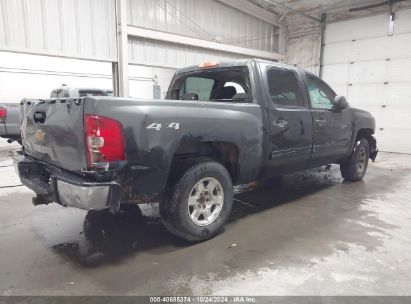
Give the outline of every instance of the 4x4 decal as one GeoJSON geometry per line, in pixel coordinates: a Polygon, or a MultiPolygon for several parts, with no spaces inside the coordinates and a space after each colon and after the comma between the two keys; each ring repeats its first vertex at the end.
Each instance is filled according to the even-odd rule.
{"type": "Polygon", "coordinates": [[[146,127],[146,129],[154,129],[158,131],[159,131],[163,128],[168,128],[178,130],[180,127],[180,123],[176,122],[172,122],[170,123],[163,124],[159,123],[153,123],[146,127]]]}

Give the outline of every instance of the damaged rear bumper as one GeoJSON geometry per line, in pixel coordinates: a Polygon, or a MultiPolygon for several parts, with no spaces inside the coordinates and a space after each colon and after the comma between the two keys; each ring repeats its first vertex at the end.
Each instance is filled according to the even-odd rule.
{"type": "Polygon", "coordinates": [[[33,198],[33,203],[36,205],[54,202],[64,206],[69,206],[81,209],[90,210],[98,210],[110,208],[113,212],[118,211],[120,204],[120,185],[115,182],[91,182],[82,177],[72,174],[29,157],[20,155],[14,157],[14,165],[22,183],[35,192],[37,196],[33,198]]]}

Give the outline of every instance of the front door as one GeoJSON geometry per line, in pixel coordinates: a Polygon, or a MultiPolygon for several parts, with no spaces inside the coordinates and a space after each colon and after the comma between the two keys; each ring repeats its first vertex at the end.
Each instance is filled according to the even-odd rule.
{"type": "Polygon", "coordinates": [[[315,167],[329,163],[333,163],[338,161],[347,154],[350,144],[353,131],[353,127],[351,124],[350,112],[346,109],[342,110],[335,110],[333,107],[333,102],[336,95],[332,89],[323,81],[313,74],[307,73],[305,75],[309,97],[310,97],[311,108],[313,119],[313,154],[310,163],[310,167],[315,167]]]}
{"type": "Polygon", "coordinates": [[[269,115],[269,138],[270,142],[269,146],[270,152],[269,171],[276,175],[280,175],[304,169],[307,167],[311,155],[312,145],[312,119],[308,104],[303,94],[300,75],[297,71],[291,68],[287,68],[268,66],[265,74],[266,92],[268,92],[267,100],[269,115]]]}

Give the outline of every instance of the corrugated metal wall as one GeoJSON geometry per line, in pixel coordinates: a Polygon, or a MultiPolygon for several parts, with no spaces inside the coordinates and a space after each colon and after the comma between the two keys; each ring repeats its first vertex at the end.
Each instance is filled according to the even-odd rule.
{"type": "MultiPolygon", "coordinates": [[[[0,0],[0,49],[2,50],[63,56],[99,60],[116,61],[116,43],[115,0],[0,0]]],[[[268,51],[278,51],[278,27],[225,5],[215,0],[128,0],[128,21],[131,25],[164,31],[247,48],[268,51]]],[[[171,54],[169,50],[175,47],[165,45],[164,53],[171,54]]],[[[182,62],[193,62],[186,58],[182,62]]],[[[149,43],[142,43],[149,48],[149,43]]],[[[137,40],[133,40],[132,48],[137,40]]]]}
{"type": "MultiPolygon", "coordinates": [[[[49,60],[45,57],[40,61],[46,66],[41,68],[26,64],[25,71],[18,63],[21,58],[33,60],[38,55],[49,55],[90,60],[117,61],[116,34],[116,17],[115,0],[0,0],[0,52],[0,86],[4,85],[0,99],[11,101],[24,97],[7,90],[8,85],[6,80],[11,73],[25,77],[27,73],[33,79],[33,75],[58,76],[58,82],[65,80],[67,75],[74,77],[65,64],[61,65],[59,60],[49,60]],[[5,52],[17,52],[11,61],[7,60],[8,56],[5,52]]],[[[173,33],[246,48],[271,52],[278,50],[278,27],[214,0],[127,0],[128,23],[135,26],[173,33]]],[[[130,69],[131,92],[135,92],[136,97],[141,95],[141,83],[147,86],[155,81],[161,84],[163,94],[175,69],[181,67],[211,60],[220,61],[225,60],[229,61],[244,57],[240,54],[234,54],[178,44],[139,38],[130,38],[129,43],[129,61],[134,67],[130,69]],[[148,67],[152,77],[141,79],[142,66],[148,67]]],[[[91,67],[89,72],[77,75],[78,79],[93,78],[94,84],[107,86],[106,77],[102,83],[91,67]]],[[[43,95],[51,89],[49,84],[40,85],[43,91],[36,92],[33,88],[33,96],[43,95]]],[[[74,78],[67,78],[68,84],[76,83],[74,78]]],[[[85,60],[81,65],[88,66],[89,62],[85,60]]],[[[30,80],[33,84],[38,82],[30,80]]]]}
{"type": "Polygon", "coordinates": [[[46,98],[50,96],[51,90],[64,84],[74,87],[87,87],[112,88],[112,68],[110,62],[102,62],[45,56],[5,52],[0,52],[0,103],[12,103],[20,102],[22,98],[32,97],[35,98],[46,98]]]}
{"type": "Polygon", "coordinates": [[[215,40],[223,43],[248,48],[273,52],[278,52],[278,27],[252,16],[227,6],[215,0],[128,0],[128,20],[129,24],[140,27],[154,29],[167,32],[189,36],[211,41],[215,40]]]}
{"type": "Polygon", "coordinates": [[[0,49],[23,52],[46,54],[102,60],[116,61],[115,0],[0,0],[0,49]]]}
{"type": "Polygon", "coordinates": [[[296,65],[312,72],[318,75],[320,67],[321,36],[321,30],[318,22],[307,18],[303,18],[299,15],[287,16],[287,32],[286,49],[284,61],[289,64],[296,65]]]}
{"type": "Polygon", "coordinates": [[[154,66],[174,68],[174,69],[207,61],[230,61],[244,57],[238,54],[232,54],[187,46],[179,44],[174,44],[142,38],[133,38],[129,40],[129,62],[132,64],[136,64],[154,66]]]}

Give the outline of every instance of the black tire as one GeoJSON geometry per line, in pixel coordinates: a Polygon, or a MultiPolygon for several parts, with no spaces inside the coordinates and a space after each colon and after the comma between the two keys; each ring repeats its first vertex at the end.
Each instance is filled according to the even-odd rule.
{"type": "Polygon", "coordinates": [[[369,144],[367,139],[363,138],[358,140],[357,140],[353,150],[351,154],[345,161],[340,164],[340,170],[343,178],[348,181],[360,181],[364,176],[367,170],[370,152],[369,144]]]}
{"type": "MultiPolygon", "coordinates": [[[[218,163],[213,161],[202,161],[191,166],[175,180],[170,183],[167,189],[165,197],[160,201],[160,212],[163,223],[167,230],[178,237],[191,242],[206,240],[216,235],[224,225],[230,215],[233,203],[233,188],[231,178],[225,167],[218,163]],[[224,194],[222,206],[220,211],[213,221],[206,225],[200,226],[194,223],[189,214],[190,211],[188,199],[193,192],[195,186],[204,179],[214,179],[218,181],[220,185],[215,188],[224,194]]],[[[208,185],[206,180],[203,185],[208,185]]]]}
{"type": "Polygon", "coordinates": [[[140,208],[137,204],[122,204],[121,203],[119,212],[114,215],[118,217],[123,217],[123,220],[134,221],[141,221],[143,216],[142,212],[140,208]]]}

